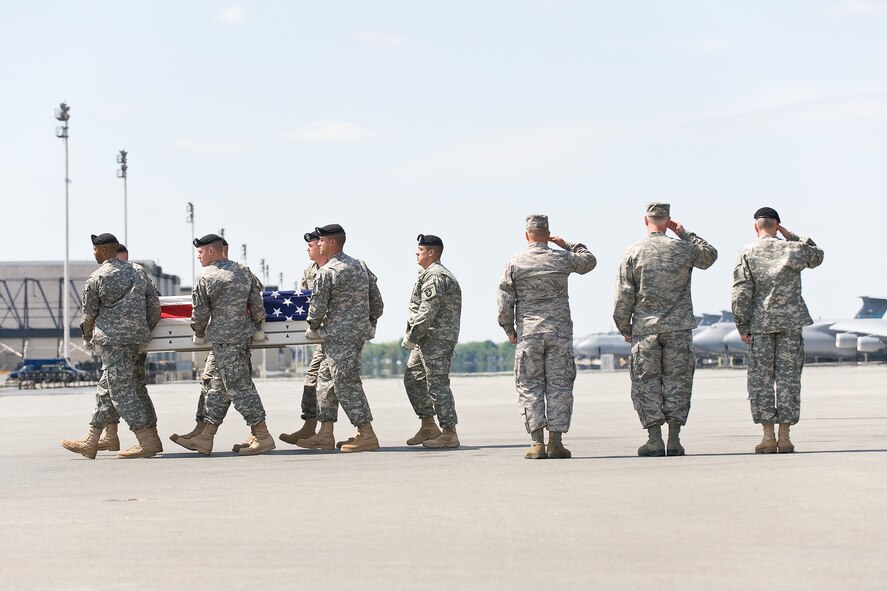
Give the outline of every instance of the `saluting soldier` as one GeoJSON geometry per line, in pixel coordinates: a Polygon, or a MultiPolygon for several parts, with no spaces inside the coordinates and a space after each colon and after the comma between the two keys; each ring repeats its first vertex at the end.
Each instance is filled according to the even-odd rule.
{"type": "Polygon", "coordinates": [[[801,293],[801,270],[820,266],[825,254],[810,238],[800,237],[783,227],[778,213],[771,207],[762,207],[754,213],[754,227],[759,239],[741,249],[735,269],[732,293],[732,307],[738,332],[748,347],[747,388],[754,422],[763,426],[763,441],[754,448],[756,453],[791,453],[795,448],[790,439],[790,427],[799,421],[801,376],[805,356],[802,328],[813,322],[801,293]],[[773,429],[777,422],[779,426],[778,441],[773,429]],[[780,232],[785,240],[776,237],[780,232]]]}
{"type": "Polygon", "coordinates": [[[428,448],[457,448],[460,444],[456,430],[458,421],[449,376],[452,359],[460,328],[462,297],[459,284],[454,276],[440,261],[444,246],[439,236],[419,234],[416,260],[422,268],[412,292],[409,306],[410,314],[402,346],[410,352],[404,377],[406,391],[414,410],[421,421],[421,427],[414,437],[407,440],[408,445],[422,445],[428,448]],[[434,423],[435,414],[444,432],[434,423]]]}
{"type": "Polygon", "coordinates": [[[562,435],[569,430],[573,405],[573,386],[576,374],[572,337],[572,322],[569,305],[568,278],[571,273],[586,274],[596,266],[596,258],[583,244],[569,242],[550,233],[548,216],[534,213],[526,218],[526,237],[529,247],[508,262],[500,279],[498,295],[498,321],[512,343],[516,343],[515,362],[515,380],[525,425],[533,443],[525,455],[526,459],[569,458],[572,453],[562,445],[562,435]],[[547,450],[544,443],[544,428],[549,430],[550,435],[547,450]],[[548,245],[549,241],[564,250],[553,250],[548,245]]]}
{"type": "Polygon", "coordinates": [[[358,433],[338,446],[342,452],[358,452],[379,449],[379,443],[372,426],[373,417],[360,379],[361,353],[365,341],[374,336],[376,322],[383,312],[383,303],[374,276],[363,262],[347,255],[343,251],[346,235],[341,225],[332,224],[314,229],[319,237],[320,254],[327,257],[327,262],[317,271],[307,319],[310,329],[306,336],[321,338],[323,342],[324,358],[319,370],[317,392],[320,429],[317,434],[297,442],[298,446],[310,449],[332,449],[336,446],[333,431],[340,403],[351,423],[357,427],[358,433]]]}
{"type": "Polygon", "coordinates": [[[697,326],[691,299],[691,276],[693,268],[707,269],[717,260],[717,250],[707,242],[670,217],[670,204],[653,202],[648,205],[644,219],[648,236],[627,249],[619,266],[613,317],[617,327],[627,342],[631,342],[631,397],[643,428],[648,430],[648,441],[637,450],[640,456],[684,455],[685,451],[679,439],[680,428],[686,423],[690,407],[695,361],[691,330],[697,326]],[[667,446],[662,440],[661,425],[666,422],[670,425],[667,446]],[[677,240],[665,236],[669,229],[677,236],[677,240]]]}
{"type": "MultiPolygon", "coordinates": [[[[84,288],[81,329],[86,347],[98,354],[102,363],[102,377],[114,409],[127,423],[139,442],[133,448],[117,453],[120,458],[152,457],[161,450],[155,426],[149,428],[149,411],[139,392],[139,388],[135,378],[135,366],[139,357],[138,348],[150,340],[150,329],[159,319],[160,307],[156,291],[150,288],[144,276],[126,262],[116,258],[118,241],[113,234],[91,235],[95,259],[101,266],[90,275],[84,288]]],[[[88,436],[82,441],[66,440],[60,442],[64,448],[94,460],[98,449],[98,442],[108,416],[99,408],[93,416],[88,436]]],[[[97,399],[97,407],[101,407],[101,401],[97,399]]]]}
{"type": "Polygon", "coordinates": [[[210,386],[205,399],[205,424],[201,432],[193,437],[179,437],[175,443],[209,456],[212,450],[214,436],[223,421],[232,402],[251,430],[251,435],[238,450],[239,455],[253,455],[267,452],[275,448],[274,438],[269,434],[265,420],[265,411],[251,376],[250,343],[266,340],[262,327],[265,317],[264,305],[260,291],[256,290],[252,275],[244,266],[225,258],[221,236],[212,234],[194,240],[198,258],[205,269],[193,286],[191,323],[195,344],[211,342],[214,362],[210,386]]]}

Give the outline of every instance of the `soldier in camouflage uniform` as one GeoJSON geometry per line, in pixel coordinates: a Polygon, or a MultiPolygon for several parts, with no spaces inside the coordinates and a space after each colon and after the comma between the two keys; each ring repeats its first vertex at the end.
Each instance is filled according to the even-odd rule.
{"type": "MultiPolygon", "coordinates": [[[[182,435],[175,433],[170,436],[171,441],[176,442],[180,438],[193,438],[200,434],[206,424],[204,419],[206,418],[205,401],[211,386],[213,376],[216,370],[215,360],[212,351],[207,354],[200,382],[201,386],[195,418],[196,422],[194,429],[189,433],[182,435]]],[[[237,265],[251,277],[251,291],[250,298],[261,297],[264,287],[260,280],[253,274],[249,267],[238,262],[237,265]]],[[[200,240],[215,239],[222,241],[222,260],[228,261],[229,244],[225,238],[211,233],[200,240]]],[[[252,433],[243,443],[233,445],[232,451],[236,453],[242,448],[248,447],[256,440],[252,433]]],[[[261,331],[255,334],[254,339],[263,340],[261,331]]],[[[252,371],[252,365],[249,370],[252,371]]]]}
{"type": "Polygon", "coordinates": [[[690,407],[695,360],[692,339],[692,329],[696,327],[691,298],[691,274],[693,268],[707,269],[717,260],[717,252],[715,248],[671,218],[669,204],[651,202],[646,211],[647,238],[628,248],[619,266],[613,318],[619,331],[631,344],[631,397],[643,427],[648,430],[648,442],[639,448],[638,455],[645,456],[685,455],[679,438],[680,429],[686,423],[690,407]],[[661,426],[665,421],[670,425],[667,447],[662,441],[661,426]],[[680,240],[669,239],[664,233],[670,228],[680,240]]]}
{"type": "Polygon", "coordinates": [[[333,425],[337,419],[339,402],[350,420],[359,429],[356,435],[339,446],[341,452],[357,452],[379,449],[379,443],[371,424],[373,419],[360,378],[360,356],[364,343],[374,335],[376,320],[382,315],[383,305],[374,276],[362,262],[347,255],[342,251],[346,236],[343,228],[337,223],[314,229],[319,237],[320,254],[328,258],[327,263],[317,271],[307,319],[310,329],[305,336],[323,339],[324,358],[318,374],[318,419],[322,425],[319,432],[310,438],[297,441],[298,446],[310,449],[334,449],[333,425]]]}
{"type": "MultiPolygon", "coordinates": [[[[107,381],[103,375],[97,386],[97,413],[103,415],[101,420],[105,425],[105,434],[99,441],[98,450],[118,451],[120,447],[118,428],[120,417],[113,407],[107,386],[107,381]]],[[[145,365],[147,361],[147,353],[140,350],[136,360],[134,378],[137,384],[140,397],[148,415],[148,426],[151,430],[152,435],[156,434],[157,418],[155,408],[147,390],[147,375],[145,365]]],[[[142,274],[149,287],[159,296],[159,292],[142,265],[132,262],[131,264],[136,271],[142,274]]],[[[116,258],[126,262],[130,261],[127,247],[123,244],[119,244],[116,253],[116,258]]],[[[150,318],[160,319],[159,299],[156,304],[157,308],[149,313],[150,318]]],[[[162,442],[158,436],[154,442],[159,453],[163,451],[162,442]]],[[[149,328],[153,330],[157,320],[149,324],[149,328]]]]}
{"type": "Polygon", "coordinates": [[[515,361],[515,380],[525,425],[534,442],[524,456],[528,459],[569,458],[572,454],[562,445],[562,434],[569,430],[573,404],[573,386],[576,374],[568,293],[568,278],[571,273],[586,274],[596,266],[596,259],[582,243],[569,243],[561,237],[551,235],[547,216],[537,214],[526,217],[526,237],[529,247],[507,263],[499,283],[498,298],[498,320],[511,342],[516,344],[515,361]],[[544,443],[544,430],[547,426],[550,434],[548,448],[544,443]],[[557,252],[548,246],[549,241],[563,249],[557,252]]]}
{"type": "MultiPolygon", "coordinates": [[[[308,439],[315,435],[317,423],[317,385],[319,369],[324,358],[323,345],[318,343],[315,349],[305,377],[301,402],[301,417],[304,423],[300,429],[290,434],[283,433],[279,435],[279,439],[284,442],[295,445],[299,440],[308,439]]],[[[313,290],[316,274],[319,268],[328,260],[319,253],[319,235],[313,231],[305,234],[304,239],[307,244],[306,249],[312,264],[304,270],[298,288],[303,291],[313,290]]]]}
{"type": "MultiPolygon", "coordinates": [[[[116,258],[117,240],[111,233],[91,236],[96,261],[101,265],[87,280],[84,290],[81,328],[87,348],[95,350],[102,362],[103,379],[114,408],[134,432],[139,442],[134,448],[117,453],[120,458],[151,457],[160,451],[154,443],[158,439],[155,427],[149,428],[148,409],[139,395],[138,386],[134,378],[139,346],[150,341],[150,326],[159,320],[159,302],[155,290],[151,289],[144,276],[127,263],[116,258]]],[[[63,440],[62,446],[91,459],[95,458],[106,415],[97,411],[93,417],[89,434],[84,441],[63,440]]]]}
{"type": "Polygon", "coordinates": [[[267,339],[261,329],[265,316],[264,305],[261,294],[255,290],[252,276],[243,266],[224,257],[222,239],[214,234],[193,241],[204,271],[197,280],[192,293],[193,304],[191,322],[195,344],[211,342],[215,366],[205,401],[205,427],[196,437],[179,437],[175,443],[209,456],[212,450],[214,435],[223,421],[232,402],[250,427],[252,436],[238,450],[239,455],[255,455],[275,449],[274,438],[269,434],[265,420],[265,412],[251,375],[250,344],[267,339]]]}
{"type": "Polygon", "coordinates": [[[417,261],[422,268],[412,292],[409,308],[410,314],[402,347],[411,351],[404,376],[406,392],[413,407],[422,424],[415,436],[406,441],[408,445],[422,445],[428,448],[456,448],[460,445],[456,429],[458,421],[449,379],[451,363],[460,328],[462,298],[459,283],[450,271],[439,262],[445,245],[437,235],[418,235],[417,261]],[[442,434],[433,420],[436,414],[443,430],[442,434]]]}
{"type": "Polygon", "coordinates": [[[787,453],[795,451],[789,435],[790,426],[799,422],[801,375],[804,359],[803,327],[813,323],[801,293],[801,270],[820,266],[825,254],[810,238],[803,238],[782,227],[778,212],[766,206],[755,213],[755,229],[759,239],[741,250],[734,272],[732,307],[737,328],[743,341],[749,346],[747,386],[754,423],[763,424],[764,436],[762,441],[755,449],[756,453],[787,453]],[[774,431],[774,423],[780,424],[778,442],[774,431]],[[777,239],[777,232],[781,233],[786,240],[777,239]]]}

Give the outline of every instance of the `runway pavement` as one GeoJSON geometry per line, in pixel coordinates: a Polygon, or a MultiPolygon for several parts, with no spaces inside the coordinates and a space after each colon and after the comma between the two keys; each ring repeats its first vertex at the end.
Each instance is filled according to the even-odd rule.
{"type": "MultiPolygon", "coordinates": [[[[767,456],[752,453],[761,431],[751,422],[742,370],[699,370],[689,423],[684,430],[685,458],[638,458],[635,450],[646,440],[629,399],[627,373],[583,373],[578,377],[572,430],[563,438],[574,459],[531,461],[522,459],[528,443],[510,376],[453,378],[462,449],[442,451],[408,448],[404,442],[419,427],[399,380],[365,381],[383,451],[358,454],[306,451],[278,442],[278,449],[266,456],[238,457],[229,448],[249,433],[233,406],[218,435],[213,457],[198,456],[165,439],[170,433],[190,431],[198,388],[192,382],[151,386],[166,453],[153,459],[119,460],[108,451],[92,462],[59,447],[59,439],[84,437],[94,401],[91,390],[0,391],[0,588],[5,589],[587,589],[780,589],[885,589],[887,567],[887,366],[808,367],[804,373],[801,422],[792,432],[798,453],[767,456]]],[[[258,381],[273,435],[298,427],[299,380],[258,381]]],[[[341,440],[353,431],[342,413],[335,434],[341,440]]],[[[121,431],[123,446],[134,444],[133,434],[121,431]]]]}

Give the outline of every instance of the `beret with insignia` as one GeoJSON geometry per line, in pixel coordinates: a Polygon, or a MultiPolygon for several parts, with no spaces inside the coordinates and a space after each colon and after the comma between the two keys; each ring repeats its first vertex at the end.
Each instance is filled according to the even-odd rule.
{"type": "Polygon", "coordinates": [[[345,234],[345,232],[341,225],[337,224],[329,224],[322,227],[316,227],[314,232],[320,237],[336,235],[345,234]]]}
{"type": "Polygon", "coordinates": [[[417,237],[418,245],[423,246],[436,246],[442,248],[444,247],[442,240],[437,236],[433,235],[419,234],[417,237]]]}
{"type": "Polygon", "coordinates": [[[104,245],[118,243],[117,238],[113,234],[107,233],[103,233],[99,235],[91,235],[91,240],[93,245],[104,245]]]}
{"type": "Polygon", "coordinates": [[[305,233],[303,237],[306,243],[319,239],[319,234],[315,231],[310,231],[312,232],[305,233]]]}
{"type": "Polygon", "coordinates": [[[193,241],[193,245],[196,247],[206,246],[212,244],[216,242],[221,242],[225,245],[225,241],[219,236],[215,234],[208,234],[200,238],[195,238],[193,241]]]}
{"type": "Polygon", "coordinates": [[[754,219],[764,218],[768,218],[775,219],[778,223],[782,223],[779,216],[775,209],[768,207],[762,207],[756,211],[754,215],[754,219]]]}
{"type": "Polygon", "coordinates": [[[128,251],[127,247],[123,244],[118,244],[116,251],[118,254],[121,253],[128,253],[128,251]]]}

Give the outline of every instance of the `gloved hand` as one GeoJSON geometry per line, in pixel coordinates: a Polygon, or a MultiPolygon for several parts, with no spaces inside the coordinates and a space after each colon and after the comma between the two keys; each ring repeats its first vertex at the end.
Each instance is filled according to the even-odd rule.
{"type": "Polygon", "coordinates": [[[194,345],[201,345],[206,344],[207,341],[206,341],[205,337],[199,337],[195,335],[192,339],[194,345]]]}
{"type": "Polygon", "coordinates": [[[85,341],[84,340],[83,345],[87,352],[93,353],[95,352],[95,348],[92,342],[91,341],[89,342],[85,341]]]}
{"type": "Polygon", "coordinates": [[[305,334],[306,339],[313,341],[322,341],[323,339],[313,328],[309,328],[305,334]]]}
{"type": "Polygon", "coordinates": [[[402,342],[401,347],[406,350],[411,350],[415,348],[416,344],[410,341],[408,337],[404,337],[403,341],[402,342]]]}
{"type": "Polygon", "coordinates": [[[268,341],[268,337],[263,330],[259,330],[252,335],[252,341],[255,343],[260,343],[268,341]]]}
{"type": "Polygon", "coordinates": [[[147,343],[143,343],[138,346],[138,352],[141,353],[147,353],[150,342],[147,343]]]}

